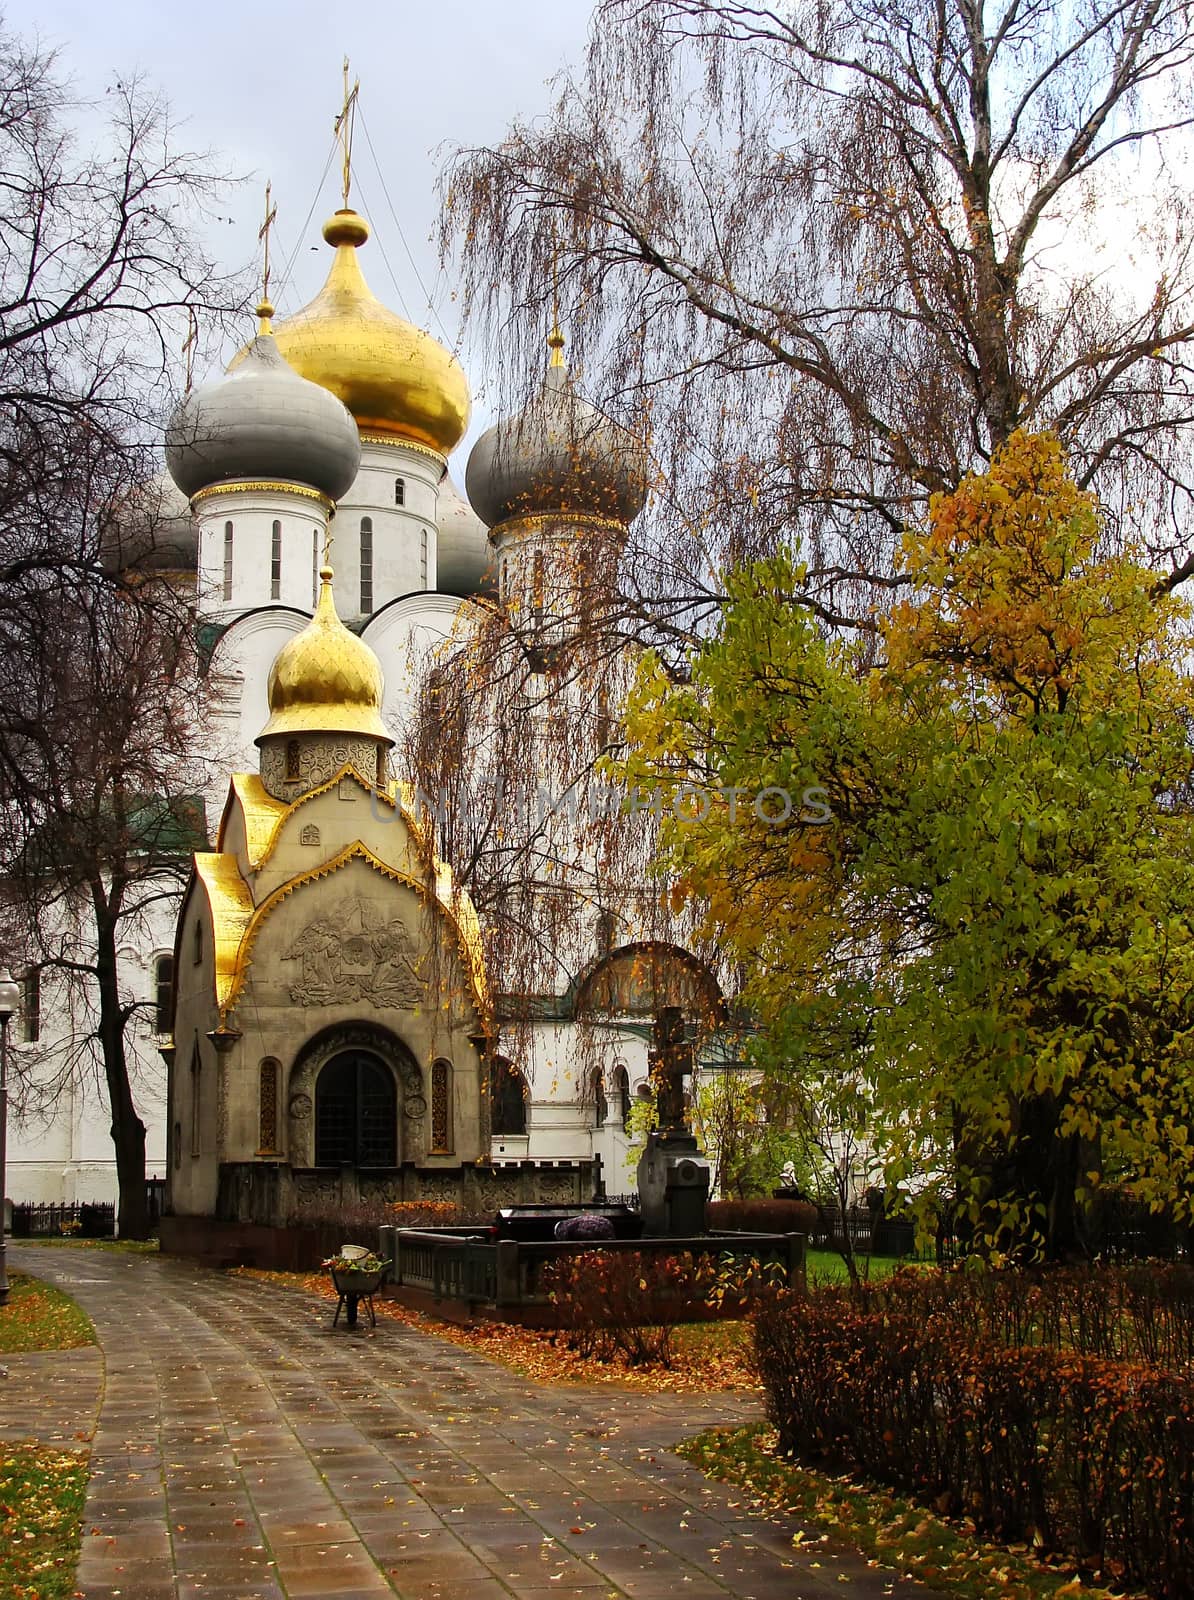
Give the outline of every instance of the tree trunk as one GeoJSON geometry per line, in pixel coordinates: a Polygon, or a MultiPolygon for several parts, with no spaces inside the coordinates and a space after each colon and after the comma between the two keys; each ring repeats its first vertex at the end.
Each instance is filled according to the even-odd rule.
{"type": "Polygon", "coordinates": [[[117,1231],[122,1238],[146,1239],[150,1230],[146,1188],[145,1127],[135,1108],[129,1080],[124,1038],[126,1019],[119,993],[115,918],[110,914],[100,916],[97,895],[97,979],[99,995],[98,1030],[107,1089],[118,1184],[117,1231]]]}

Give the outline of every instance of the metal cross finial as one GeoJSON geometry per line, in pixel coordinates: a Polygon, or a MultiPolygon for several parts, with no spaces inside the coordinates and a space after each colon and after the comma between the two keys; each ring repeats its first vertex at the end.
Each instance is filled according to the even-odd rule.
{"type": "Polygon", "coordinates": [[[553,368],[564,367],[563,351],[565,342],[559,324],[559,246],[557,240],[553,246],[552,263],[552,325],[547,342],[552,352],[550,364],[553,368]]]}
{"type": "Polygon", "coordinates": [[[342,184],[343,208],[348,208],[351,179],[351,163],[353,130],[359,87],[359,77],[349,90],[349,61],[346,55],[343,61],[344,102],[334,124],[335,134],[339,136],[342,148],[342,184]]]}
{"type": "Polygon", "coordinates": [[[272,225],[277,217],[277,205],[271,205],[272,184],[268,179],[265,188],[265,211],[264,220],[258,234],[259,241],[263,242],[264,249],[262,287],[262,303],[269,303],[270,267],[270,236],[272,225]]]}
{"type": "Polygon", "coordinates": [[[322,565],[325,569],[331,567],[331,554],[334,537],[330,524],[325,534],[322,555],[322,565]]]}
{"type": "Polygon", "coordinates": [[[194,350],[197,345],[198,331],[198,326],[196,313],[192,307],[187,307],[188,325],[188,335],[181,348],[185,359],[185,389],[187,393],[191,392],[193,381],[194,350]]]}

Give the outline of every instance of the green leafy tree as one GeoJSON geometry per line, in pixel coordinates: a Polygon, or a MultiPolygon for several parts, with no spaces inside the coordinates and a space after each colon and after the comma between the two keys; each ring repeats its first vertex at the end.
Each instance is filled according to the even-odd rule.
{"type": "Polygon", "coordinates": [[[901,563],[911,594],[881,622],[882,657],[872,666],[852,643],[826,637],[797,602],[803,572],[785,555],[732,576],[725,620],[677,685],[648,657],[629,705],[626,781],[672,794],[661,847],[674,898],[700,906],[706,929],[747,967],[747,991],[765,1025],[768,1070],[798,1077],[854,1118],[862,1111],[888,1187],[918,1186],[924,1205],[947,1202],[988,1249],[1021,1257],[1069,1255],[1091,1244],[1092,1199],[1105,1171],[1129,1175],[1143,1198],[1188,1220],[1194,1212],[1194,987],[1191,684],[1183,669],[1190,610],[1128,549],[1106,556],[1096,501],[1074,484],[1055,438],[1016,432],[986,472],[933,499],[927,525],[904,536],[901,563]],[[707,794],[687,806],[682,783],[701,783],[707,794]]]}

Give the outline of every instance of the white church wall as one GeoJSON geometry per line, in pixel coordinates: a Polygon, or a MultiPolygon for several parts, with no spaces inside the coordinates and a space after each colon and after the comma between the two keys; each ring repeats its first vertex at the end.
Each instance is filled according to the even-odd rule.
{"type": "Polygon", "coordinates": [[[396,440],[383,442],[367,434],[362,441],[361,467],[351,489],[339,503],[333,527],[333,560],[343,616],[370,614],[403,595],[434,589],[436,580],[436,534],[438,487],[444,471],[442,459],[396,440]],[[369,519],[371,562],[366,594],[362,597],[362,519],[369,519]]]}
{"type": "MultiPolygon", "coordinates": [[[[57,978],[43,974],[39,1041],[24,1043],[20,1015],[11,1024],[10,1095],[6,1189],[13,1202],[54,1203],[115,1202],[117,1182],[106,1090],[95,1044],[87,1041],[95,1026],[94,992],[82,980],[57,978]]],[[[166,1074],[155,1026],[156,956],[172,950],[174,905],[163,901],[144,921],[144,946],[123,946],[117,960],[123,1001],[141,1003],[125,1032],[125,1046],[134,1102],[146,1128],[146,1177],[164,1177],[166,1169],[166,1074]]]]}

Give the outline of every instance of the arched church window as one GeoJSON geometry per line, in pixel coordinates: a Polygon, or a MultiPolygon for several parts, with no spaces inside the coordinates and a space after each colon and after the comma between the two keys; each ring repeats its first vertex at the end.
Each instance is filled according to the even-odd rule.
{"type": "Polygon", "coordinates": [[[223,558],[223,598],[226,602],[232,599],[233,587],[233,560],[234,526],[232,521],[226,521],[224,531],[223,558]]]}
{"type": "Polygon", "coordinates": [[[629,1075],[627,1068],[623,1065],[618,1065],[614,1073],[614,1086],[617,1099],[617,1107],[622,1128],[626,1130],[629,1124],[631,1105],[631,1099],[629,1075]]]}
{"type": "Polygon", "coordinates": [[[197,920],[194,926],[193,941],[193,961],[196,965],[201,963],[203,959],[203,929],[202,922],[197,920]]]}
{"type": "Polygon", "coordinates": [[[595,940],[597,951],[600,956],[608,956],[613,949],[617,923],[616,915],[606,908],[598,912],[595,924],[595,940]]]}
{"type": "Polygon", "coordinates": [[[170,1034],[172,1021],[172,998],[174,959],[172,955],[164,954],[156,957],[153,966],[154,990],[154,1032],[161,1037],[170,1034]]]}
{"type": "Polygon", "coordinates": [[[594,1108],[594,1126],[599,1129],[604,1126],[608,1113],[608,1104],[604,1086],[603,1075],[600,1066],[594,1066],[590,1075],[590,1092],[588,1097],[594,1108]]]}
{"type": "Polygon", "coordinates": [[[421,532],[420,555],[420,576],[422,584],[426,586],[428,580],[429,560],[429,536],[427,528],[423,528],[421,532]]]}
{"type": "Polygon", "coordinates": [[[394,502],[396,506],[401,506],[405,505],[406,498],[405,491],[405,480],[401,477],[395,478],[394,497],[394,502]]]}
{"type": "Polygon", "coordinates": [[[285,756],[285,780],[289,782],[299,780],[301,776],[300,765],[300,745],[297,739],[287,740],[285,756]]]}
{"type": "Polygon", "coordinates": [[[322,1167],[394,1167],[397,1163],[397,1101],[394,1077],[381,1059],[367,1051],[351,1050],[336,1054],[321,1070],[315,1086],[315,1164],[322,1167]]]}
{"type": "Polygon", "coordinates": [[[273,1057],[261,1061],[259,1073],[259,1154],[275,1153],[277,1149],[277,1120],[279,1064],[273,1057]]]}
{"type": "Polygon", "coordinates": [[[386,785],[387,774],[386,769],[386,753],[383,746],[379,745],[377,749],[376,766],[376,787],[383,790],[386,785]]]}
{"type": "Polygon", "coordinates": [[[492,1061],[490,1072],[491,1128],[494,1135],[524,1135],[526,1131],[526,1084],[522,1073],[503,1057],[495,1056],[492,1061]]]}
{"type": "Polygon", "coordinates": [[[373,610],[373,526],[371,517],[362,517],[360,528],[360,611],[367,614],[373,610]]]}
{"type": "Polygon", "coordinates": [[[433,1063],[431,1071],[431,1113],[432,1153],[449,1153],[452,1149],[451,1084],[452,1067],[448,1061],[440,1059],[433,1063]]]}
{"type": "Polygon", "coordinates": [[[499,598],[503,600],[508,599],[508,562],[506,558],[503,558],[500,564],[499,573],[499,598]]]}
{"type": "Polygon", "coordinates": [[[282,554],[282,524],[280,520],[274,520],[272,524],[271,545],[271,570],[270,591],[271,599],[276,600],[280,598],[281,588],[282,554]]]}

